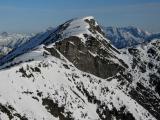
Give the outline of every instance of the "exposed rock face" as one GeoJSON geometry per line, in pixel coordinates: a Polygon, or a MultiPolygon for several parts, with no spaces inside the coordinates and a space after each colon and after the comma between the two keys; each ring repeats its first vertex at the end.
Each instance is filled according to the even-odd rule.
{"type": "Polygon", "coordinates": [[[154,91],[150,88],[147,87],[141,83],[138,82],[137,85],[136,89],[133,88],[130,92],[129,94],[130,94],[133,99],[134,99],[146,109],[154,116],[159,120],[160,116],[160,110],[159,105],[160,107],[160,101],[159,97],[156,96],[155,91],[154,91]]]}
{"type": "Polygon", "coordinates": [[[89,19],[85,19],[85,23],[86,21],[90,26],[89,30],[93,33],[96,34],[96,30],[97,31],[104,36],[105,36],[105,34],[102,30],[99,25],[96,25],[96,21],[93,19],[87,20],[89,19]]]}
{"type": "MultiPolygon", "coordinates": [[[[123,69],[123,67],[118,64],[117,64],[110,60],[104,58],[107,57],[114,57],[109,54],[103,49],[100,49],[101,43],[94,38],[89,39],[91,40],[86,41],[86,45],[84,45],[80,39],[80,38],[73,36],[69,37],[64,40],[56,43],[56,48],[69,60],[78,68],[83,71],[94,74],[95,75],[103,78],[107,78],[112,76],[114,75],[123,69]],[[92,55],[95,54],[97,55],[92,55]]],[[[109,47],[106,42],[105,46],[107,47],[107,46],[109,47]]]]}

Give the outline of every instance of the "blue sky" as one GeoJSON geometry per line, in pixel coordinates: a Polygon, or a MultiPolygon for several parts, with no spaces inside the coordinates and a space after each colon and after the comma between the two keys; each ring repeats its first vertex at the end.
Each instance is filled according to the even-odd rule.
{"type": "Polygon", "coordinates": [[[85,16],[89,16],[91,15],[95,17],[99,23],[105,26],[120,26],[120,27],[133,25],[152,32],[160,32],[160,0],[0,0],[0,32],[4,31],[11,32],[38,32],[46,29],[51,26],[56,26],[71,18],[85,16]]]}

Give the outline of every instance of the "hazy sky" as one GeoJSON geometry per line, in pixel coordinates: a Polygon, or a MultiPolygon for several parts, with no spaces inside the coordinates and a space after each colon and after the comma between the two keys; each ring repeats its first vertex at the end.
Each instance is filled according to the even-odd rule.
{"type": "Polygon", "coordinates": [[[160,32],[160,0],[0,0],[0,32],[4,31],[11,32],[38,32],[46,29],[51,26],[56,26],[60,24],[69,19],[77,17],[86,16],[94,16],[101,25],[108,26],[128,26],[133,25],[147,30],[153,32],[160,32]]]}

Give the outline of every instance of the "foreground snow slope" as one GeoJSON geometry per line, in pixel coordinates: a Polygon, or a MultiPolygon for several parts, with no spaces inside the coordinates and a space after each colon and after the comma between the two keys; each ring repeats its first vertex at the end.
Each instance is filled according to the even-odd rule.
{"type": "Polygon", "coordinates": [[[113,79],[112,81],[108,81],[80,71],[72,64],[68,61],[61,55],[60,59],[53,57],[55,56],[48,55],[43,56],[44,49],[39,49],[23,55],[17,59],[34,54],[34,52],[38,52],[42,54],[41,59],[37,60],[27,63],[23,63],[10,69],[7,69],[0,72],[0,76],[2,76],[0,80],[1,84],[0,85],[0,115],[1,119],[5,120],[10,119],[19,119],[23,118],[31,120],[35,119],[39,120],[66,119],[88,119],[92,120],[109,118],[113,119],[124,118],[141,120],[142,119],[148,120],[150,119],[154,120],[155,118],[150,114],[140,105],[126,94],[118,87],[118,83],[117,79],[113,79]],[[108,112],[108,114],[104,113],[108,112]]]}

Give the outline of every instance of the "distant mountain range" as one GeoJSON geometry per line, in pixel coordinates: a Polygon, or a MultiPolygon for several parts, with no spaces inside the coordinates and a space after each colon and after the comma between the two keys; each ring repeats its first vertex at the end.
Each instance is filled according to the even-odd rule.
{"type": "Polygon", "coordinates": [[[10,33],[4,32],[0,34],[0,56],[1,56],[5,55],[13,49],[18,47],[24,43],[32,37],[34,36],[33,32],[32,34],[18,33],[10,33]]]}
{"type": "Polygon", "coordinates": [[[105,33],[105,36],[110,40],[113,45],[119,49],[125,48],[127,47],[131,47],[139,44],[144,42],[148,42],[154,39],[159,39],[160,37],[160,33],[150,33],[146,31],[135,27],[130,26],[128,27],[118,27],[120,28],[112,27],[102,27],[105,33]]]}

